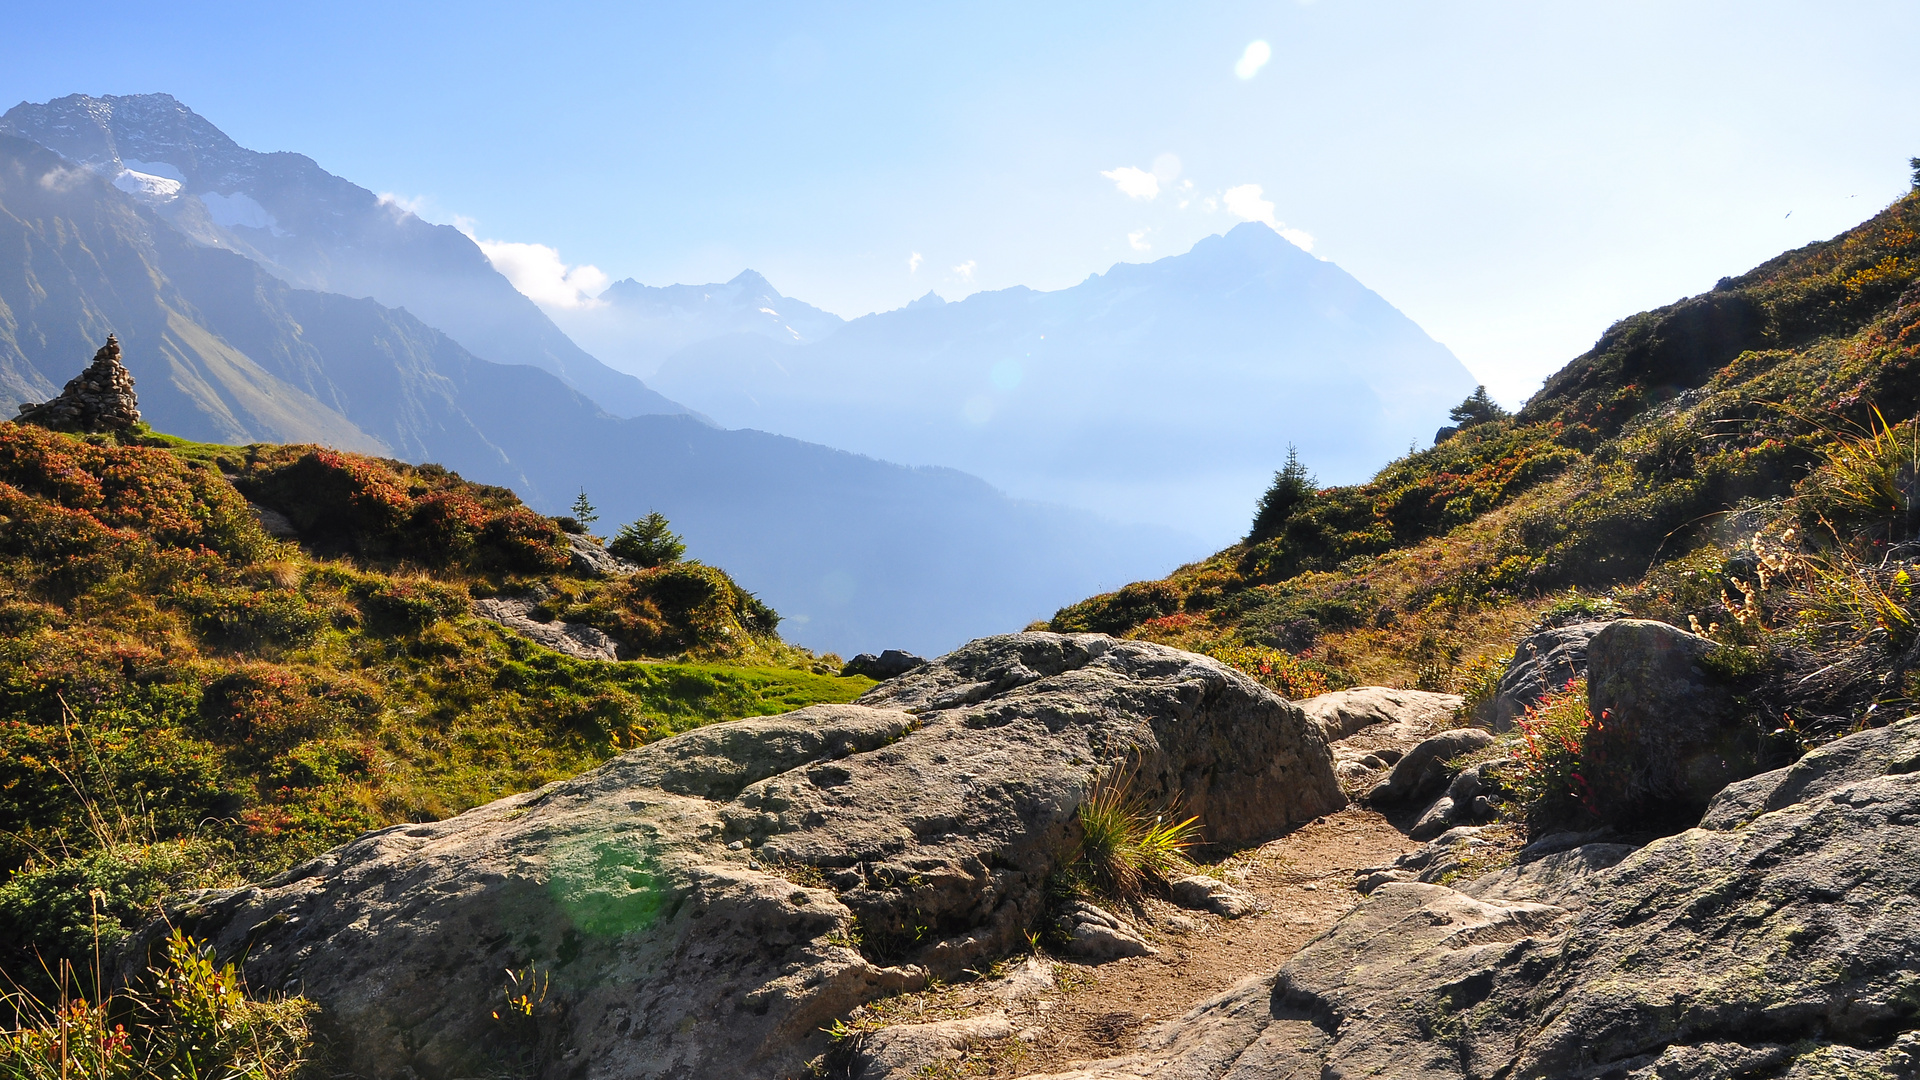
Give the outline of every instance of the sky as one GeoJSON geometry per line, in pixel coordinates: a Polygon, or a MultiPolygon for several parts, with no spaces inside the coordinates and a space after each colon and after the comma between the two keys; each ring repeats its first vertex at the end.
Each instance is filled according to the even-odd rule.
{"type": "Polygon", "coordinates": [[[1618,318],[1698,292],[1779,252],[1845,230],[1909,187],[1908,158],[1920,154],[1920,4],[1905,2],[1343,2],[847,4],[107,4],[74,1],[9,8],[0,40],[0,104],[80,93],[170,92],[250,149],[304,152],[330,171],[474,233],[523,289],[550,306],[586,303],[608,280],[707,283],[756,268],[783,292],[848,317],[896,307],[931,290],[953,300],[983,288],[1063,288],[1117,263],[1172,255],[1243,220],[1263,220],[1354,274],[1444,342],[1500,399],[1515,405],[1618,318]]]}

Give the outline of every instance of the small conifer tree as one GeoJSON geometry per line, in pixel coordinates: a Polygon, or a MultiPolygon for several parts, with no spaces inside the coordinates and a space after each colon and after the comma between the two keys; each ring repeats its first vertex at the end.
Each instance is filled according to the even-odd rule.
{"type": "Polygon", "coordinates": [[[1449,417],[1459,427],[1464,428],[1508,417],[1510,414],[1489,396],[1484,385],[1479,385],[1471,395],[1450,410],[1449,417]]]}
{"type": "Polygon", "coordinates": [[[581,488],[571,507],[571,516],[583,526],[589,526],[598,519],[596,509],[589,500],[586,492],[581,488]]]}
{"type": "Polygon", "coordinates": [[[1910,167],[1912,171],[1912,185],[1916,190],[1920,190],[1920,157],[1915,157],[1910,159],[1910,167]]]}
{"type": "Polygon", "coordinates": [[[622,527],[606,548],[611,554],[646,568],[658,567],[679,561],[685,552],[685,546],[680,537],[670,530],[668,518],[656,511],[650,511],[646,517],[622,527]]]}
{"type": "Polygon", "coordinates": [[[1312,499],[1317,489],[1315,480],[1298,457],[1296,447],[1289,443],[1286,461],[1282,469],[1276,472],[1273,482],[1260,500],[1248,539],[1250,543],[1259,543],[1278,535],[1289,518],[1312,499]]]}

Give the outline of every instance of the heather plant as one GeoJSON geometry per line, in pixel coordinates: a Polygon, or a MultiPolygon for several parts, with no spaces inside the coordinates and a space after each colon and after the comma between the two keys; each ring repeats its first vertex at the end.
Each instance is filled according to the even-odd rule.
{"type": "Polygon", "coordinates": [[[1588,708],[1585,678],[1575,679],[1527,709],[1517,721],[1509,747],[1511,766],[1502,777],[1526,811],[1529,822],[1536,827],[1556,823],[1583,812],[1590,815],[1597,812],[1594,789],[1585,771],[1595,764],[1587,759],[1587,740],[1598,723],[1588,708]]]}

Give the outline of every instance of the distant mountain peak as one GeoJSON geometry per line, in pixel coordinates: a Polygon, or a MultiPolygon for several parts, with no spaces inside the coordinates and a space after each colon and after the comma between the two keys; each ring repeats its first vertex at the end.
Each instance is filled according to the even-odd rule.
{"type": "Polygon", "coordinates": [[[906,305],[904,309],[912,309],[943,306],[949,302],[930,289],[927,293],[906,305]]]}
{"type": "Polygon", "coordinates": [[[40,104],[22,102],[0,116],[0,130],[47,146],[78,162],[109,173],[125,169],[168,177],[167,171],[139,166],[164,165],[174,171],[170,179],[204,182],[244,164],[254,153],[243,148],[210,122],[167,93],[95,96],[75,94],[40,104]]]}
{"type": "Polygon", "coordinates": [[[736,286],[744,290],[751,290],[772,293],[776,292],[770,282],[758,272],[749,268],[743,270],[726,284],[736,286]]]}

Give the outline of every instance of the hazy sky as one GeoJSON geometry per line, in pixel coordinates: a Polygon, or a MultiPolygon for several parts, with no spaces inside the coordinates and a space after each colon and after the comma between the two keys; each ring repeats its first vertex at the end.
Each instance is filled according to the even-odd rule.
{"type": "Polygon", "coordinates": [[[0,41],[0,98],[38,101],[71,93],[171,92],[252,149],[301,151],[349,180],[408,200],[432,220],[462,220],[483,240],[552,248],[496,248],[552,304],[626,276],[652,284],[724,280],[750,265],[787,293],[848,316],[897,306],[931,288],[952,299],[981,288],[1067,286],[1111,264],[1174,254],[1246,217],[1269,217],[1404,309],[1510,403],[1584,348],[1614,319],[1700,290],[1788,247],[1833,235],[1907,189],[1907,158],[1920,154],[1920,3],[1444,2],[925,4],[97,4],[71,1],[9,7],[0,41]]]}

